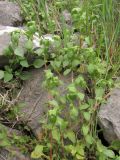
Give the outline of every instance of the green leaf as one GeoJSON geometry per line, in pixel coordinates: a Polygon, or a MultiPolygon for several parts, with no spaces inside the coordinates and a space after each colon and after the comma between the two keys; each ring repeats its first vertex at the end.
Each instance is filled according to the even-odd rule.
{"type": "Polygon", "coordinates": [[[75,133],[73,131],[69,131],[68,129],[67,134],[66,132],[64,137],[66,138],[70,138],[68,139],[71,140],[72,143],[75,143],[76,141],[75,133]]]}
{"type": "Polygon", "coordinates": [[[55,139],[59,144],[60,142],[60,131],[57,129],[53,129],[52,132],[53,139],[55,139]]]}
{"type": "Polygon", "coordinates": [[[58,107],[58,102],[54,100],[50,100],[52,101],[49,101],[49,103],[51,106],[58,107]]]}
{"type": "Polygon", "coordinates": [[[51,65],[54,69],[59,71],[60,69],[61,71],[61,65],[62,61],[58,60],[53,60],[55,61],[51,61],[51,65]]]}
{"type": "Polygon", "coordinates": [[[102,153],[98,153],[98,156],[99,160],[106,160],[106,156],[102,153]]]}
{"type": "Polygon", "coordinates": [[[27,67],[25,68],[29,67],[29,65],[27,61],[28,60],[24,60],[20,61],[20,63],[22,67],[27,67]]]}
{"type": "Polygon", "coordinates": [[[96,100],[101,100],[103,97],[105,89],[100,87],[101,88],[96,88],[95,91],[96,96],[96,100]]]}
{"type": "Polygon", "coordinates": [[[75,80],[75,83],[81,87],[83,87],[83,88],[87,86],[86,83],[86,82],[82,76],[78,76],[75,80]]]}
{"type": "Polygon", "coordinates": [[[80,143],[81,144],[77,144],[76,148],[77,152],[81,157],[82,158],[85,156],[84,145],[80,143]]]}
{"type": "Polygon", "coordinates": [[[56,107],[54,108],[49,110],[49,112],[48,112],[50,116],[56,116],[58,112],[58,108],[56,107]]]}
{"type": "Polygon", "coordinates": [[[8,47],[4,49],[3,54],[7,56],[13,55],[12,54],[12,53],[9,46],[8,47]]]}
{"type": "Polygon", "coordinates": [[[98,141],[97,142],[97,148],[98,152],[102,153],[104,150],[105,149],[100,140],[98,141]]]}
{"type": "Polygon", "coordinates": [[[4,77],[4,71],[0,70],[0,79],[3,79],[4,77]]]}
{"type": "Polygon", "coordinates": [[[71,153],[74,157],[75,155],[77,151],[76,152],[76,147],[72,146],[71,147],[71,153]]]}
{"type": "Polygon", "coordinates": [[[91,74],[93,74],[95,70],[95,65],[93,64],[89,64],[88,67],[88,72],[91,74]]]}
{"type": "Polygon", "coordinates": [[[43,146],[42,145],[38,145],[34,148],[36,149],[31,153],[31,157],[35,159],[41,158],[41,157],[43,154],[43,146]]]}
{"type": "Polygon", "coordinates": [[[54,61],[54,64],[55,68],[60,68],[61,64],[61,61],[54,61]]]}
{"type": "Polygon", "coordinates": [[[12,80],[13,76],[13,74],[6,71],[4,73],[4,82],[10,82],[8,81],[12,80]]]}
{"type": "Polygon", "coordinates": [[[80,63],[81,62],[77,59],[76,59],[72,61],[72,67],[75,67],[79,65],[80,63]]]}
{"type": "Polygon", "coordinates": [[[80,100],[83,101],[85,96],[84,95],[84,94],[79,92],[78,94],[77,94],[80,100]]]}
{"type": "Polygon", "coordinates": [[[40,68],[45,64],[44,60],[40,59],[36,59],[33,64],[34,67],[36,68],[40,68]]]}
{"type": "Polygon", "coordinates": [[[110,158],[115,158],[115,155],[113,151],[108,149],[107,148],[104,152],[104,156],[105,155],[110,158]]]}
{"type": "Polygon", "coordinates": [[[85,139],[87,143],[91,145],[92,143],[93,145],[93,137],[91,135],[87,135],[86,137],[85,135],[85,139]]]}
{"type": "Polygon", "coordinates": [[[68,70],[65,70],[63,74],[64,74],[64,76],[68,75],[71,71],[71,69],[66,69],[68,70]]]}
{"type": "Polygon", "coordinates": [[[90,121],[91,115],[89,112],[85,112],[83,113],[85,120],[90,121]]]}
{"type": "Polygon", "coordinates": [[[83,110],[85,110],[89,108],[89,105],[87,104],[82,104],[84,105],[80,105],[79,109],[82,111],[83,110]]]}
{"type": "Polygon", "coordinates": [[[76,147],[73,145],[69,145],[65,146],[65,149],[69,152],[74,156],[75,155],[77,151],[76,152],[76,147]]]}
{"type": "Polygon", "coordinates": [[[15,54],[16,55],[22,57],[24,57],[24,49],[21,47],[17,47],[14,52],[15,54]]]}
{"type": "Polygon", "coordinates": [[[85,157],[81,155],[77,154],[76,155],[77,160],[85,160],[85,157]]]}
{"type": "Polygon", "coordinates": [[[0,146],[3,147],[7,147],[11,145],[9,140],[5,137],[3,137],[5,138],[1,140],[0,146]]]}
{"type": "Polygon", "coordinates": [[[38,56],[42,56],[44,52],[45,51],[41,48],[37,49],[35,52],[38,56]]]}
{"type": "Polygon", "coordinates": [[[88,45],[90,45],[90,38],[88,37],[86,37],[85,40],[88,45]]]}
{"type": "Polygon", "coordinates": [[[69,92],[76,93],[77,91],[75,85],[73,83],[69,85],[68,88],[69,92]]]}
{"type": "Polygon", "coordinates": [[[89,130],[89,126],[87,125],[83,125],[82,127],[83,135],[86,136],[88,134],[89,130]]]}
{"type": "Polygon", "coordinates": [[[20,37],[20,32],[18,31],[14,31],[12,34],[12,39],[13,43],[18,42],[20,37]]]}
{"type": "Polygon", "coordinates": [[[45,70],[45,75],[46,79],[51,79],[53,76],[53,72],[52,74],[51,70],[45,70]]]}
{"type": "Polygon", "coordinates": [[[119,150],[120,148],[120,140],[117,140],[113,141],[110,147],[111,148],[115,150],[119,150]]]}
{"type": "Polygon", "coordinates": [[[32,75],[28,72],[22,72],[19,76],[21,80],[28,80],[31,76],[32,75]]]}
{"type": "Polygon", "coordinates": [[[79,113],[77,108],[73,107],[70,111],[70,115],[72,119],[73,119],[77,118],[79,113]]]}
{"type": "Polygon", "coordinates": [[[36,32],[36,28],[35,24],[31,24],[29,27],[29,31],[32,35],[36,32]]]}
{"type": "Polygon", "coordinates": [[[60,127],[61,130],[67,129],[66,128],[68,124],[69,123],[60,117],[57,117],[56,124],[56,125],[60,127]]]}
{"type": "Polygon", "coordinates": [[[30,39],[26,42],[25,47],[27,50],[32,50],[33,46],[33,44],[32,40],[31,41],[30,39]]]}
{"type": "Polygon", "coordinates": [[[67,60],[66,59],[63,63],[63,66],[64,68],[68,66],[69,65],[69,61],[67,60]]]}

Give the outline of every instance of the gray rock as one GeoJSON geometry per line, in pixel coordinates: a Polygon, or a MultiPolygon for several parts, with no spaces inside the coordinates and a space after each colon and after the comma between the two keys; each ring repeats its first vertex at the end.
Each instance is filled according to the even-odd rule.
{"type": "Polygon", "coordinates": [[[71,13],[67,10],[66,10],[62,11],[62,12],[60,16],[59,22],[60,22],[61,27],[64,26],[65,26],[65,28],[71,31],[72,29],[72,17],[71,13]],[[64,23],[63,24],[63,22],[64,22],[64,23]]]}
{"type": "Polygon", "coordinates": [[[64,10],[62,13],[62,15],[64,18],[65,22],[69,25],[73,24],[72,23],[72,18],[71,14],[68,10],[64,10]]]}
{"type": "MultiPolygon", "coordinates": [[[[10,43],[11,39],[10,33],[17,30],[21,30],[20,29],[16,27],[4,26],[0,25],[0,68],[7,64],[8,64],[8,59],[5,55],[4,57],[4,49],[7,48],[10,43]]],[[[20,45],[22,45],[23,47],[24,43],[24,40],[21,36],[20,41],[20,45]]]]}
{"type": "Polygon", "coordinates": [[[0,25],[11,26],[20,26],[22,23],[22,18],[20,14],[20,12],[21,12],[19,7],[16,3],[12,2],[4,1],[0,1],[0,25]]]}
{"type": "Polygon", "coordinates": [[[19,152],[19,150],[15,148],[11,148],[13,149],[0,149],[0,160],[32,160],[30,158],[26,156],[19,152]]]}
{"type": "Polygon", "coordinates": [[[101,106],[100,109],[98,116],[99,116],[99,121],[100,125],[103,130],[103,133],[106,140],[110,143],[115,140],[119,139],[120,141],[120,88],[116,88],[116,90],[115,88],[111,94],[110,98],[108,98],[107,103],[101,106]]]}
{"type": "MultiPolygon", "coordinates": [[[[13,31],[17,31],[17,30],[21,32],[21,35],[19,41],[19,46],[24,47],[22,48],[26,47],[24,46],[27,40],[27,37],[23,34],[25,29],[21,28],[8,26],[4,26],[0,25],[0,68],[2,68],[6,65],[7,65],[9,61],[7,57],[5,56],[4,55],[4,49],[7,48],[11,41],[11,37],[10,35],[13,31]]],[[[54,41],[54,40],[53,36],[55,35],[49,34],[43,35],[40,39],[37,33],[33,36],[33,50],[36,50],[37,48],[41,48],[45,46],[40,45],[40,41],[42,40],[46,40],[50,41],[49,52],[49,53],[53,53],[57,51],[58,47],[58,45],[57,47],[54,41]]],[[[71,36],[71,43],[73,43],[75,45],[80,45],[79,34],[75,34],[71,36]]],[[[34,57],[31,57],[35,55],[33,53],[32,56],[28,59],[34,59],[34,57]]]]}
{"type": "Polygon", "coordinates": [[[2,133],[2,130],[5,130],[8,137],[8,138],[13,136],[14,134],[19,136],[23,134],[19,131],[15,129],[10,128],[0,123],[0,130],[2,133]]]}
{"type": "MultiPolygon", "coordinates": [[[[23,86],[23,89],[21,93],[19,98],[19,102],[21,102],[25,103],[25,107],[21,110],[22,115],[23,113],[22,120],[24,120],[26,122],[28,121],[27,125],[30,127],[36,136],[36,137],[40,137],[39,136],[41,132],[41,127],[39,121],[44,115],[48,109],[47,105],[48,101],[49,94],[48,93],[44,88],[42,84],[43,84],[44,78],[44,69],[35,69],[31,71],[31,75],[32,75],[31,79],[27,80],[23,86]]],[[[63,80],[64,83],[59,89],[62,95],[65,91],[66,87],[70,82],[70,77],[62,77],[59,79],[63,80]]]]}
{"type": "MultiPolygon", "coordinates": [[[[0,160],[30,160],[30,159],[21,153],[20,153],[19,149],[14,146],[9,146],[11,147],[6,147],[0,148],[0,160]]],[[[22,134],[21,132],[15,129],[10,128],[5,126],[1,124],[0,125],[0,133],[2,133],[2,132],[7,134],[7,137],[9,140],[15,136],[13,135],[21,136],[22,134]]],[[[0,144],[1,142],[1,141],[4,139],[0,139],[0,144]]]]}
{"type": "MultiPolygon", "coordinates": [[[[9,62],[7,57],[5,56],[4,55],[4,49],[7,48],[10,43],[11,39],[11,38],[10,34],[14,31],[19,30],[17,31],[21,31],[21,33],[25,31],[21,28],[8,26],[4,26],[0,25],[0,68],[4,67],[3,66],[8,64],[8,62],[9,62]]],[[[45,35],[40,38],[42,39],[39,39],[37,33],[34,35],[33,42],[33,49],[39,48],[40,46],[40,40],[45,39],[50,41],[53,42],[52,35],[45,35]]],[[[27,37],[23,34],[21,34],[21,36],[19,40],[19,45],[24,48],[24,45],[27,40],[27,37]]]]}
{"type": "Polygon", "coordinates": [[[23,113],[22,120],[26,122],[29,121],[28,124],[29,127],[32,128],[33,132],[35,132],[35,134],[37,134],[39,126],[39,117],[46,111],[46,107],[44,103],[47,102],[47,96],[45,91],[42,86],[42,83],[44,79],[44,74],[43,70],[39,70],[39,69],[37,70],[33,70],[30,72],[32,76],[31,78],[24,83],[22,91],[19,98],[19,102],[21,103],[25,103],[25,107],[22,109],[21,113],[23,113]]]}

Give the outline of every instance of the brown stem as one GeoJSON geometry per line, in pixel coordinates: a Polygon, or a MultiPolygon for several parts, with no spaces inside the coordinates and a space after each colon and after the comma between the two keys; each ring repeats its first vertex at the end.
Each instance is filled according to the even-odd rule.
{"type": "Polygon", "coordinates": [[[52,133],[50,133],[50,141],[51,145],[50,150],[50,160],[54,159],[52,157],[52,133]]]}
{"type": "MultiPolygon", "coordinates": [[[[98,107],[99,107],[101,103],[100,102],[96,102],[94,106],[94,108],[96,111],[98,107]]],[[[102,98],[106,100],[111,94],[111,92],[110,92],[104,96],[104,97],[102,98]]]]}

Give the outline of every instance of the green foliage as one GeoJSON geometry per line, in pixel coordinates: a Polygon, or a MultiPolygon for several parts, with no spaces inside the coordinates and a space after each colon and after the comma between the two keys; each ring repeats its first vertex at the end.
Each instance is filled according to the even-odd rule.
{"type": "Polygon", "coordinates": [[[6,147],[10,146],[10,142],[8,137],[6,128],[4,128],[1,124],[0,127],[1,130],[0,135],[0,147],[6,147]]]}
{"type": "Polygon", "coordinates": [[[13,132],[10,132],[10,128],[8,128],[0,124],[0,131],[1,129],[0,134],[0,148],[8,149],[9,151],[9,147],[10,149],[12,145],[15,147],[19,147],[22,152],[28,152],[28,150],[25,145],[27,144],[25,143],[29,143],[31,140],[29,136],[19,135],[19,133],[16,133],[18,132],[14,130],[13,132]]]}
{"type": "Polygon", "coordinates": [[[42,145],[38,145],[34,148],[36,149],[32,152],[31,157],[35,159],[36,159],[40,158],[43,154],[43,146],[42,145]]]}
{"type": "MultiPolygon", "coordinates": [[[[49,64],[49,69],[45,70],[45,77],[44,86],[47,90],[49,94],[49,103],[48,101],[49,110],[46,117],[46,121],[42,122],[43,138],[37,142],[36,146],[30,156],[34,159],[67,160],[69,159],[74,160],[80,160],[89,159],[89,155],[94,154],[94,159],[103,160],[113,159],[114,160],[119,160],[120,155],[115,155],[114,150],[119,153],[119,141],[114,142],[108,147],[104,146],[98,137],[97,124],[97,113],[99,105],[105,101],[104,97],[114,85],[112,77],[115,76],[120,68],[119,61],[120,59],[118,55],[119,53],[118,39],[120,30],[119,26],[119,12],[117,8],[118,6],[117,2],[112,0],[86,0],[82,2],[78,0],[65,0],[67,1],[59,0],[48,1],[32,0],[17,0],[17,1],[21,7],[27,21],[27,29],[24,34],[27,36],[27,41],[23,47],[19,46],[19,40],[21,33],[17,31],[12,33],[11,38],[11,42],[8,48],[5,49],[5,55],[9,57],[9,65],[5,66],[4,70],[0,70],[0,79],[4,79],[4,82],[8,82],[16,77],[25,80],[30,77],[23,73],[24,69],[29,67],[40,68],[45,65],[47,69],[47,64],[49,64]],[[41,34],[51,33],[53,36],[53,42],[43,38],[40,42],[40,48],[33,50],[33,37],[36,32],[38,33],[38,38],[41,39],[41,34]],[[64,84],[54,73],[59,74],[62,78],[62,72],[64,76],[71,77],[71,83],[67,86],[64,87],[65,93],[61,93],[59,88],[64,84]],[[67,8],[71,14],[72,22],[69,27],[61,13],[67,8]],[[29,62],[28,57],[32,55],[36,56],[34,62],[29,62]],[[16,68],[20,65],[20,69],[16,68]]],[[[18,112],[15,107],[13,113],[18,112]]]]}
{"type": "MultiPolygon", "coordinates": [[[[43,55],[41,58],[41,55],[39,56],[38,52],[34,52],[33,49],[33,43],[31,39],[33,38],[33,35],[35,32],[34,28],[31,32],[28,25],[28,28],[25,33],[17,31],[13,32],[11,35],[11,41],[8,47],[4,51],[4,55],[8,57],[9,59],[9,65],[5,66],[4,69],[5,70],[0,70],[0,79],[4,79],[4,82],[8,82],[12,80],[14,79],[12,78],[18,78],[24,80],[28,79],[29,77],[30,76],[26,73],[27,74],[23,74],[24,72],[24,68],[27,68],[32,66],[36,68],[38,68],[42,67],[45,63],[43,59],[44,59],[43,55]],[[26,39],[25,46],[20,46],[20,36],[26,36],[26,39]],[[36,59],[35,60],[31,62],[29,57],[34,56],[32,55],[36,55],[36,59]],[[22,67],[20,69],[16,69],[20,67],[18,66],[22,67]]],[[[31,28],[34,24],[35,23],[31,23],[31,28]]]]}
{"type": "Polygon", "coordinates": [[[4,78],[4,71],[0,70],[0,79],[4,78]]]}
{"type": "MultiPolygon", "coordinates": [[[[67,91],[64,96],[64,100],[63,102],[60,98],[60,94],[58,89],[56,90],[59,86],[63,84],[64,82],[59,81],[58,77],[54,76],[52,72],[48,69],[45,73],[46,80],[44,81],[44,85],[53,99],[49,101],[49,109],[47,117],[47,123],[42,123],[43,131],[45,135],[42,141],[43,147],[47,149],[42,150],[42,154],[39,155],[39,158],[45,157],[46,150],[47,150],[47,153],[51,152],[51,149],[55,160],[56,159],[58,158],[58,154],[61,159],[63,158],[67,160],[70,156],[73,159],[86,159],[85,150],[88,149],[92,148],[96,150],[96,157],[99,157],[99,159],[105,158],[115,158],[115,155],[113,151],[102,145],[102,144],[94,134],[97,134],[95,130],[94,129],[94,125],[92,129],[91,123],[93,123],[92,119],[94,118],[94,113],[97,112],[93,110],[93,107],[96,102],[96,101],[101,102],[104,93],[102,89],[100,88],[96,88],[96,92],[95,99],[92,99],[92,104],[89,98],[87,102],[86,102],[84,98],[85,94],[80,92],[78,86],[82,89],[83,88],[87,87],[86,82],[82,76],[78,76],[65,90],[67,91]],[[81,138],[79,139],[77,133],[81,133],[81,138]],[[64,150],[64,153],[60,151],[64,150]],[[79,118],[81,119],[79,122],[79,118]],[[74,125],[76,126],[74,129],[74,125]],[[80,106],[79,108],[77,107],[80,106]],[[59,150],[58,148],[59,145],[59,150]]],[[[32,153],[32,157],[37,154],[36,148],[32,153]]],[[[49,155],[47,154],[46,154],[47,157],[49,155]]],[[[95,76],[95,80],[97,80],[96,78],[95,76]]],[[[99,74],[98,77],[99,79],[99,74]]]]}

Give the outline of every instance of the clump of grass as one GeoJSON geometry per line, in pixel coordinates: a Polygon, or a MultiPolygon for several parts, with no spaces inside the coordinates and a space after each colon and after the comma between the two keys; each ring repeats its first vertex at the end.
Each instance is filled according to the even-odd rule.
{"type": "Polygon", "coordinates": [[[120,28],[120,18],[119,5],[117,1],[116,0],[112,1],[114,0],[103,0],[100,2],[102,3],[98,5],[100,6],[99,8],[100,22],[103,28],[102,28],[104,36],[105,41],[105,45],[106,49],[105,52],[106,60],[112,64],[114,63],[114,60],[116,60],[116,56],[118,56],[119,50],[119,44],[120,28]]]}

